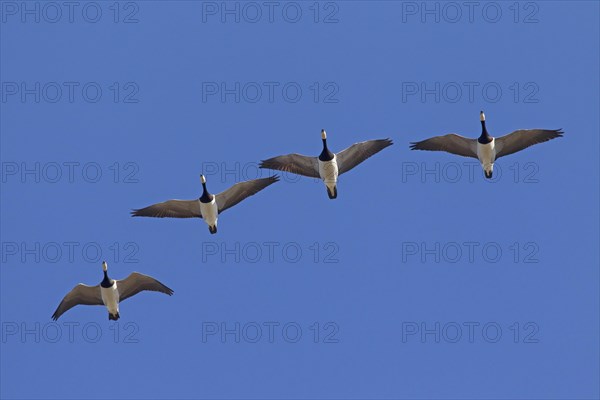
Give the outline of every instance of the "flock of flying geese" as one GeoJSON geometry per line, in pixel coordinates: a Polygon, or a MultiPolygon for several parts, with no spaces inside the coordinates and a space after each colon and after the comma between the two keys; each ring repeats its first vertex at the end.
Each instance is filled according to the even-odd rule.
{"type": "MultiPolygon", "coordinates": [[[[496,138],[489,135],[486,126],[484,113],[480,111],[480,119],[482,127],[481,135],[476,139],[467,138],[453,133],[434,137],[422,141],[410,143],[411,150],[443,151],[462,156],[477,158],[480,162],[486,178],[492,178],[494,162],[499,158],[522,150],[535,144],[545,142],[563,135],[562,130],[550,130],[540,129],[518,130],[504,136],[496,138]]],[[[328,148],[326,131],[322,129],[321,134],[323,149],[318,157],[306,156],[294,153],[275,157],[261,161],[259,168],[283,171],[323,180],[330,199],[336,199],[338,176],[349,171],[370,157],[394,143],[389,139],[370,140],[354,144],[339,153],[332,153],[328,148]]],[[[210,233],[214,235],[217,231],[217,221],[221,213],[279,180],[278,175],[238,183],[218,194],[208,193],[205,176],[201,175],[203,194],[196,200],[170,200],[132,211],[131,215],[137,217],[202,218],[208,226],[210,233]]],[[[107,262],[102,262],[104,277],[99,285],[93,286],[79,284],[64,297],[52,317],[55,321],[64,313],[76,305],[103,305],[107,307],[109,320],[119,320],[119,302],[145,290],[160,292],[172,296],[172,290],[154,278],[135,271],[123,280],[115,280],[108,277],[107,262]]]]}

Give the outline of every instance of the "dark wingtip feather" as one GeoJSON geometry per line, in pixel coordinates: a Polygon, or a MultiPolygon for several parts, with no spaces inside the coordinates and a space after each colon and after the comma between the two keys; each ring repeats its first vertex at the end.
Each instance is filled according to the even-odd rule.
{"type": "Polygon", "coordinates": [[[261,160],[259,166],[259,168],[268,169],[270,169],[269,164],[271,160],[272,159],[268,159],[266,160],[261,160]]]}
{"type": "Polygon", "coordinates": [[[266,182],[266,186],[268,186],[279,181],[280,179],[279,175],[275,174],[276,175],[269,176],[265,178],[260,178],[256,180],[259,181],[266,182]]]}
{"type": "Polygon", "coordinates": [[[166,294],[170,296],[171,296],[174,294],[174,290],[173,290],[159,281],[153,278],[158,284],[160,284],[165,291],[161,293],[163,293],[166,294]]]}

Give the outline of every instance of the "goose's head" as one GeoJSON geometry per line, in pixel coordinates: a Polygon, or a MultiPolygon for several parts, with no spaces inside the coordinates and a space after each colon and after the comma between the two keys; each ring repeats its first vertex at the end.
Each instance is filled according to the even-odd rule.
{"type": "Polygon", "coordinates": [[[103,272],[107,272],[108,266],[107,267],[107,263],[108,262],[104,261],[102,263],[103,272]]]}
{"type": "Polygon", "coordinates": [[[211,201],[211,196],[208,191],[207,189],[206,180],[205,176],[202,174],[201,173],[200,178],[202,185],[203,190],[200,199],[202,202],[206,203],[211,201]]]}
{"type": "Polygon", "coordinates": [[[327,142],[327,136],[326,132],[323,128],[321,131],[321,135],[323,144],[323,148],[321,153],[319,156],[319,160],[324,161],[329,161],[333,159],[334,158],[334,154],[328,149],[327,142]]]}
{"type": "Polygon", "coordinates": [[[489,134],[486,127],[485,116],[484,112],[480,110],[480,119],[482,127],[482,132],[480,136],[479,141],[481,143],[488,143],[493,139],[489,134]]]}

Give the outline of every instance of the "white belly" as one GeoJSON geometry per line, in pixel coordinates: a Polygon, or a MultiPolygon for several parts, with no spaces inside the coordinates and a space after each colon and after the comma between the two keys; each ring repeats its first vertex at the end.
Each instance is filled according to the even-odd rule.
{"type": "Polygon", "coordinates": [[[110,313],[115,314],[119,312],[118,304],[119,302],[119,293],[117,287],[116,280],[111,287],[107,288],[101,287],[101,296],[104,303],[110,313]]]}
{"type": "Polygon", "coordinates": [[[490,143],[486,144],[482,144],[477,141],[477,155],[480,162],[483,168],[487,172],[491,172],[493,169],[493,164],[495,160],[496,155],[495,144],[495,137],[490,143]]]}
{"type": "Polygon", "coordinates": [[[319,172],[321,179],[325,182],[326,186],[332,189],[335,187],[337,181],[338,175],[338,167],[335,154],[333,159],[329,161],[323,161],[319,160],[319,172]]]}
{"type": "Polygon", "coordinates": [[[210,226],[216,226],[218,217],[218,207],[216,203],[216,197],[215,195],[210,203],[204,203],[200,202],[200,208],[202,216],[205,222],[210,226]]]}

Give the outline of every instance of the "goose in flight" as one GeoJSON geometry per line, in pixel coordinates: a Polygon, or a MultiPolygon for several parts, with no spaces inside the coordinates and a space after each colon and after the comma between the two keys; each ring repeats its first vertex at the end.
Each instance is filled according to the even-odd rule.
{"type": "Polygon", "coordinates": [[[211,234],[217,233],[217,223],[218,217],[221,213],[229,208],[234,206],[246,198],[255,194],[279,180],[279,176],[257,179],[238,183],[221,193],[214,195],[209,193],[206,186],[206,179],[204,175],[200,176],[203,188],[203,192],[200,198],[193,200],[170,200],[152,205],[141,209],[136,209],[131,212],[132,216],[150,217],[165,218],[163,217],[178,218],[203,218],[207,225],[211,234]]]}
{"type": "Polygon", "coordinates": [[[146,290],[164,293],[170,296],[174,293],[171,289],[152,277],[136,272],[131,273],[128,277],[122,280],[114,280],[108,277],[107,270],[107,264],[104,260],[102,264],[104,277],[100,284],[95,286],[88,286],[81,283],[76,286],[65,296],[52,316],[52,320],[56,321],[60,316],[73,307],[77,305],[105,305],[108,310],[108,316],[109,320],[118,320],[120,316],[119,313],[119,303],[128,298],[146,290]]]}
{"type": "Polygon", "coordinates": [[[356,143],[344,150],[336,154],[330,151],[327,146],[327,136],[325,130],[321,130],[321,134],[323,145],[322,153],[317,157],[306,156],[295,153],[276,157],[261,161],[259,167],[269,169],[285,171],[309,177],[320,178],[325,184],[329,198],[333,199],[337,198],[337,184],[338,176],[350,170],[370,157],[394,143],[389,139],[372,140],[356,143]]]}
{"type": "Polygon", "coordinates": [[[462,156],[477,158],[480,162],[486,178],[492,178],[494,162],[499,158],[522,150],[535,144],[545,142],[558,137],[562,137],[564,132],[560,129],[556,130],[534,129],[525,129],[517,130],[504,136],[496,138],[490,136],[486,128],[485,119],[485,115],[482,110],[480,113],[480,119],[482,127],[482,132],[478,139],[471,139],[453,133],[442,136],[437,136],[418,142],[413,142],[410,146],[411,150],[444,151],[462,156]]]}

